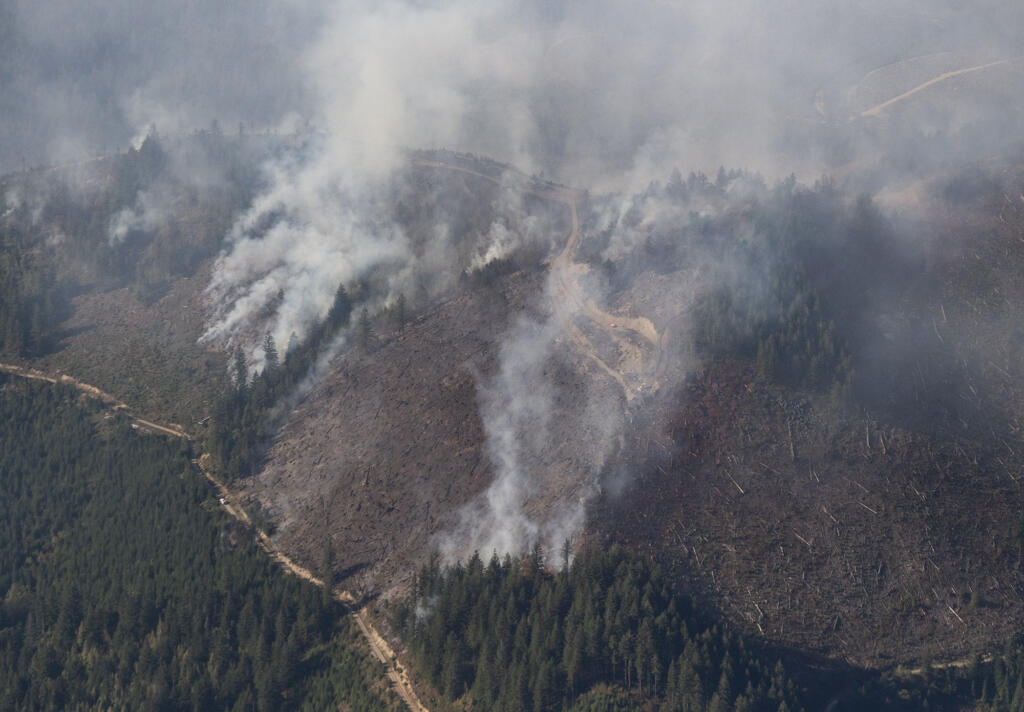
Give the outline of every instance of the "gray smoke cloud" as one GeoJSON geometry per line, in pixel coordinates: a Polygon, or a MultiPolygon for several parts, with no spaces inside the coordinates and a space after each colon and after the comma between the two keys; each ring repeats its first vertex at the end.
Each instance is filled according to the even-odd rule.
{"type": "Polygon", "coordinates": [[[256,199],[251,208],[237,219],[228,238],[228,249],[217,261],[208,293],[213,307],[210,325],[202,340],[217,343],[255,342],[255,336],[268,330],[279,344],[287,344],[292,334],[303,335],[314,320],[326,314],[339,283],[350,283],[380,265],[390,266],[392,279],[398,279],[411,257],[407,237],[387,216],[382,200],[384,180],[372,178],[379,166],[362,169],[356,164],[369,159],[357,149],[347,145],[341,151],[330,145],[299,164],[277,163],[269,167],[271,188],[256,199]],[[269,328],[264,328],[267,315],[271,318],[269,328]]]}
{"type": "Polygon", "coordinates": [[[215,119],[228,131],[241,122],[259,128],[276,125],[290,112],[308,113],[315,102],[307,90],[300,58],[323,17],[324,2],[253,0],[228,0],[211,4],[174,0],[144,4],[127,0],[51,1],[9,0],[0,7],[0,173],[35,164],[72,161],[123,147],[144,134],[152,122],[166,135],[209,127],[215,119]]]}
{"type": "Polygon", "coordinates": [[[118,211],[111,219],[108,231],[108,243],[113,246],[122,243],[132,231],[153,231],[165,222],[172,207],[169,201],[169,196],[162,194],[158,191],[141,191],[136,197],[135,204],[130,207],[118,211]]]}
{"type": "Polygon", "coordinates": [[[143,4],[120,0],[30,2],[13,0],[0,8],[0,114],[0,168],[94,154],[138,138],[153,121],[165,135],[206,127],[216,118],[226,131],[240,123],[273,128],[293,114],[312,119],[343,137],[381,146],[446,147],[479,152],[579,184],[643,174],[671,164],[711,171],[722,165],[751,168],[766,174],[816,166],[825,150],[815,138],[824,124],[845,122],[867,90],[843,94],[872,70],[916,57],[939,54],[956,57],[950,68],[1016,57],[1024,9],[998,0],[971,3],[867,0],[859,3],[744,0],[726,5],[705,0],[678,2],[446,2],[283,0],[227,1],[205,6],[180,0],[143,4]]]}

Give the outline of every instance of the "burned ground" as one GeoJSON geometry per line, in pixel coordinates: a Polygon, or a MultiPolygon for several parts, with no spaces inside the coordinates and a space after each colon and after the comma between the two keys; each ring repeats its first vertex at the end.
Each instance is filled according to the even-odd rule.
{"type": "Polygon", "coordinates": [[[1021,597],[1019,519],[1024,496],[1017,481],[1020,462],[1003,452],[1004,469],[989,444],[960,439],[944,442],[844,411],[827,399],[808,397],[764,383],[748,364],[726,362],[711,367],[686,386],[683,405],[669,428],[675,453],[666,464],[650,467],[620,499],[606,501],[593,518],[595,528],[660,562],[677,580],[746,628],[776,641],[872,665],[938,655],[964,654],[1002,639],[1024,615],[1021,597]]]}
{"type": "Polygon", "coordinates": [[[881,335],[866,362],[889,377],[876,376],[845,400],[767,383],[750,359],[729,359],[712,362],[689,379],[648,466],[621,499],[607,499],[592,518],[594,528],[661,562],[683,586],[693,586],[703,599],[751,631],[778,642],[873,666],[937,657],[949,658],[1000,647],[1024,621],[1022,517],[1022,375],[1019,316],[1024,297],[1020,276],[1024,267],[1024,201],[1019,172],[1006,170],[999,181],[1000,190],[955,208],[937,199],[918,228],[930,234],[927,263],[918,279],[908,279],[902,297],[875,312],[881,335]]]}
{"type": "MultiPolygon", "coordinates": [[[[519,271],[450,300],[400,328],[383,320],[376,322],[374,343],[368,351],[353,346],[334,359],[328,376],[287,415],[268,452],[264,469],[255,477],[241,482],[244,497],[257,499],[278,524],[278,543],[314,567],[331,558],[335,573],[350,586],[373,592],[400,590],[417,568],[435,555],[443,537],[457,526],[458,510],[491,485],[493,471],[480,414],[480,387],[494,375],[498,349],[512,324],[524,317],[538,318],[536,296],[543,288],[544,274],[519,271]]],[[[583,495],[602,448],[593,443],[601,434],[587,431],[578,417],[551,421],[547,444],[524,464],[535,472],[540,485],[525,504],[528,515],[537,514],[583,495]]],[[[618,384],[585,359],[556,355],[548,361],[556,413],[584,413],[591,405],[596,380],[599,388],[617,397],[618,384]]]]}
{"type": "Polygon", "coordinates": [[[131,286],[84,292],[73,299],[74,313],[62,326],[60,349],[36,361],[36,365],[47,370],[61,370],[111,393],[132,404],[145,416],[179,424],[193,433],[209,413],[215,399],[226,383],[226,359],[223,354],[196,344],[203,328],[203,290],[209,268],[208,263],[193,276],[177,279],[163,297],[149,304],[141,302],[131,286]]]}

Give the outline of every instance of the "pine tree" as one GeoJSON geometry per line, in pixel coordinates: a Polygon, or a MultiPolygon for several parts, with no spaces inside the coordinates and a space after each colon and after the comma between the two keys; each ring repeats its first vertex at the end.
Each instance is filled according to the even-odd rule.
{"type": "Polygon", "coordinates": [[[234,372],[236,389],[239,394],[243,394],[246,389],[248,381],[248,369],[246,359],[241,347],[236,347],[234,354],[234,372]]]}
{"type": "Polygon", "coordinates": [[[352,302],[343,284],[340,284],[336,292],[332,306],[328,314],[328,322],[333,329],[337,329],[348,325],[350,319],[352,308],[352,302]]]}
{"type": "Polygon", "coordinates": [[[363,307],[360,313],[358,332],[359,344],[361,349],[365,352],[369,350],[372,336],[372,329],[367,308],[363,307]]]}
{"type": "Polygon", "coordinates": [[[461,691],[460,684],[460,663],[461,643],[454,634],[448,634],[444,647],[443,660],[440,683],[443,694],[450,700],[454,700],[461,691]]]}
{"type": "Polygon", "coordinates": [[[267,332],[264,339],[263,346],[265,363],[264,374],[271,375],[276,372],[279,364],[279,357],[273,337],[271,333],[267,332]]]}
{"type": "Polygon", "coordinates": [[[400,330],[404,327],[406,319],[406,299],[404,293],[400,293],[397,299],[393,312],[395,322],[400,330]]]}
{"type": "Polygon", "coordinates": [[[567,685],[567,692],[570,700],[575,697],[577,684],[580,676],[580,670],[583,657],[583,632],[581,628],[577,628],[576,632],[569,641],[565,649],[562,665],[566,675],[567,685]]]}

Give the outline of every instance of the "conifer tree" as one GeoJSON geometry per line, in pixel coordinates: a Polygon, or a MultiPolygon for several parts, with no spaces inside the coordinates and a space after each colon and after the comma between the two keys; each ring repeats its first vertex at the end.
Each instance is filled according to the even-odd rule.
{"type": "Polygon", "coordinates": [[[352,309],[352,302],[343,284],[339,284],[330,310],[328,314],[328,321],[333,330],[348,325],[352,309]]]}
{"type": "Polygon", "coordinates": [[[265,362],[264,374],[271,375],[275,373],[279,364],[279,357],[273,337],[271,333],[267,332],[264,339],[263,346],[265,362]]]}
{"type": "Polygon", "coordinates": [[[234,353],[234,373],[236,389],[239,394],[244,394],[248,381],[248,367],[244,353],[240,347],[236,347],[234,353]]]}
{"type": "Polygon", "coordinates": [[[400,293],[395,304],[393,312],[394,319],[399,329],[404,327],[406,319],[406,299],[404,293],[400,293]]]}
{"type": "Polygon", "coordinates": [[[372,331],[367,307],[363,307],[360,313],[358,329],[358,336],[360,348],[365,352],[368,351],[371,343],[372,331]]]}

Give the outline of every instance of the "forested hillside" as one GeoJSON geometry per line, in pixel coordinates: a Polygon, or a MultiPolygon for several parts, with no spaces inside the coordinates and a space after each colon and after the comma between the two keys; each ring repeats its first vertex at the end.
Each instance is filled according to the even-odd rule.
{"type": "Polygon", "coordinates": [[[0,379],[0,644],[0,709],[51,709],[228,710],[327,709],[343,703],[353,710],[397,709],[397,702],[383,680],[383,670],[362,652],[353,623],[325,592],[276,568],[253,541],[252,533],[220,512],[208,483],[194,471],[187,442],[137,434],[121,419],[77,399],[75,391],[0,379]]]}
{"type": "Polygon", "coordinates": [[[800,694],[779,660],[756,649],[747,650],[742,639],[698,616],[690,600],[671,591],[665,581],[640,560],[628,557],[618,550],[589,552],[556,576],[547,573],[539,549],[523,560],[493,558],[486,566],[479,557],[443,572],[436,567],[424,569],[417,579],[413,597],[395,610],[395,623],[410,641],[413,662],[449,701],[464,697],[473,709],[490,710],[629,709],[639,705],[660,703],[667,709],[800,710],[800,694]]]}
{"type": "Polygon", "coordinates": [[[559,573],[552,573],[539,550],[518,560],[493,558],[486,564],[478,557],[451,568],[425,567],[416,579],[412,596],[392,608],[392,622],[409,642],[411,660],[422,676],[434,684],[441,697],[436,701],[439,709],[531,711],[613,712],[638,709],[683,712],[834,710],[873,710],[967,709],[1009,711],[1024,710],[1024,652],[1011,646],[985,663],[979,657],[962,666],[883,674],[814,660],[791,651],[772,648],[735,632],[711,611],[698,609],[689,597],[672,590],[655,567],[616,548],[595,547],[582,553],[559,573]]]}
{"type": "MultiPolygon", "coordinates": [[[[35,355],[46,351],[53,343],[53,333],[58,323],[68,315],[70,306],[67,285],[58,284],[54,265],[43,257],[38,250],[28,249],[27,240],[22,228],[11,221],[0,219],[0,288],[2,295],[0,302],[0,353],[7,355],[35,355]]],[[[9,213],[4,195],[0,190],[0,217],[9,213]]]]}

